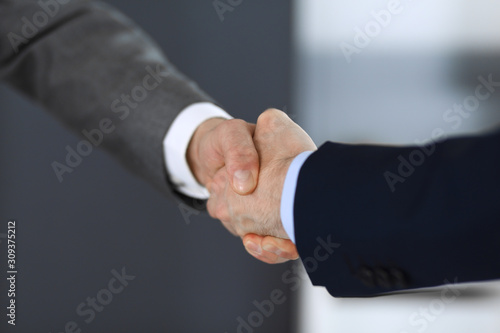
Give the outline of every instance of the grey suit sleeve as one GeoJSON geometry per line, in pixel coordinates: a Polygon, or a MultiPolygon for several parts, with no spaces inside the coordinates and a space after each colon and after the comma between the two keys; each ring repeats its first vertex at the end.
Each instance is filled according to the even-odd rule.
{"type": "MultiPolygon", "coordinates": [[[[176,70],[150,38],[125,16],[108,5],[97,1],[73,0],[45,0],[41,1],[13,0],[0,0],[0,78],[38,103],[74,130],[96,146],[102,147],[113,155],[130,170],[146,179],[162,192],[172,194],[173,190],[166,174],[162,145],[165,134],[179,112],[191,103],[213,101],[193,83],[176,70]],[[102,138],[96,129],[102,132],[102,138]]],[[[183,198],[186,202],[193,204],[192,200],[183,198]]],[[[63,173],[60,180],[68,175],[63,173]]]]}

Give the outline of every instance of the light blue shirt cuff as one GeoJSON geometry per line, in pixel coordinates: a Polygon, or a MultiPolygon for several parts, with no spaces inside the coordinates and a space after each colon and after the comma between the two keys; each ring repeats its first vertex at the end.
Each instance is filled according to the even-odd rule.
{"type": "Polygon", "coordinates": [[[291,241],[296,245],[294,230],[294,202],[298,178],[302,166],[313,151],[305,151],[295,157],[288,169],[283,188],[281,200],[280,212],[282,224],[291,241]]]}

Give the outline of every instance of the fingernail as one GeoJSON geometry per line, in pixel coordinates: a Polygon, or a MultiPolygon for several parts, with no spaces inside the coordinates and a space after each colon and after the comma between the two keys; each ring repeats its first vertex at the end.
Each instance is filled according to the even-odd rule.
{"type": "Polygon", "coordinates": [[[263,246],[263,249],[268,252],[273,253],[279,256],[280,254],[281,256],[282,251],[274,245],[267,244],[263,246]]]}
{"type": "Polygon", "coordinates": [[[248,170],[239,170],[234,173],[233,183],[236,189],[241,193],[246,193],[250,191],[253,187],[253,178],[252,173],[248,170]]]}
{"type": "Polygon", "coordinates": [[[245,244],[246,249],[257,254],[262,254],[262,249],[255,243],[250,241],[245,244]]]}

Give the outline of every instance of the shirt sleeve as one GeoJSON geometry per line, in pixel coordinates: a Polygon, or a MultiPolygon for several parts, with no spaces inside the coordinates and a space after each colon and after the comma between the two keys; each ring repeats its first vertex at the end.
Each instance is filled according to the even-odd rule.
{"type": "Polygon", "coordinates": [[[177,190],[186,195],[198,199],[209,199],[209,194],[206,188],[197,182],[188,164],[186,157],[187,148],[192,137],[197,128],[205,121],[212,118],[222,118],[231,119],[232,117],[218,106],[208,102],[194,103],[182,110],[173,122],[167,133],[163,142],[164,156],[168,174],[170,178],[177,190]]]}
{"type": "Polygon", "coordinates": [[[294,223],[294,203],[298,177],[302,166],[313,151],[305,151],[295,157],[290,166],[287,172],[282,192],[280,212],[282,224],[291,241],[295,244],[294,223]]]}

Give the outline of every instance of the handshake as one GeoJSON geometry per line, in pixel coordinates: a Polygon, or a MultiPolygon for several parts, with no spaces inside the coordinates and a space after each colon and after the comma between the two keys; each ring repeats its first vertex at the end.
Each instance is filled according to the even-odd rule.
{"type": "Polygon", "coordinates": [[[216,118],[205,121],[196,131],[192,138],[187,151],[187,160],[197,180],[207,188],[210,194],[207,206],[210,216],[220,220],[227,230],[236,236],[241,237],[246,250],[257,259],[267,263],[280,263],[298,258],[298,252],[282,224],[280,210],[283,188],[288,169],[294,158],[304,151],[313,151],[317,149],[311,138],[283,112],[275,109],[269,109],[260,115],[256,125],[238,119],[228,120],[216,118]]]}

